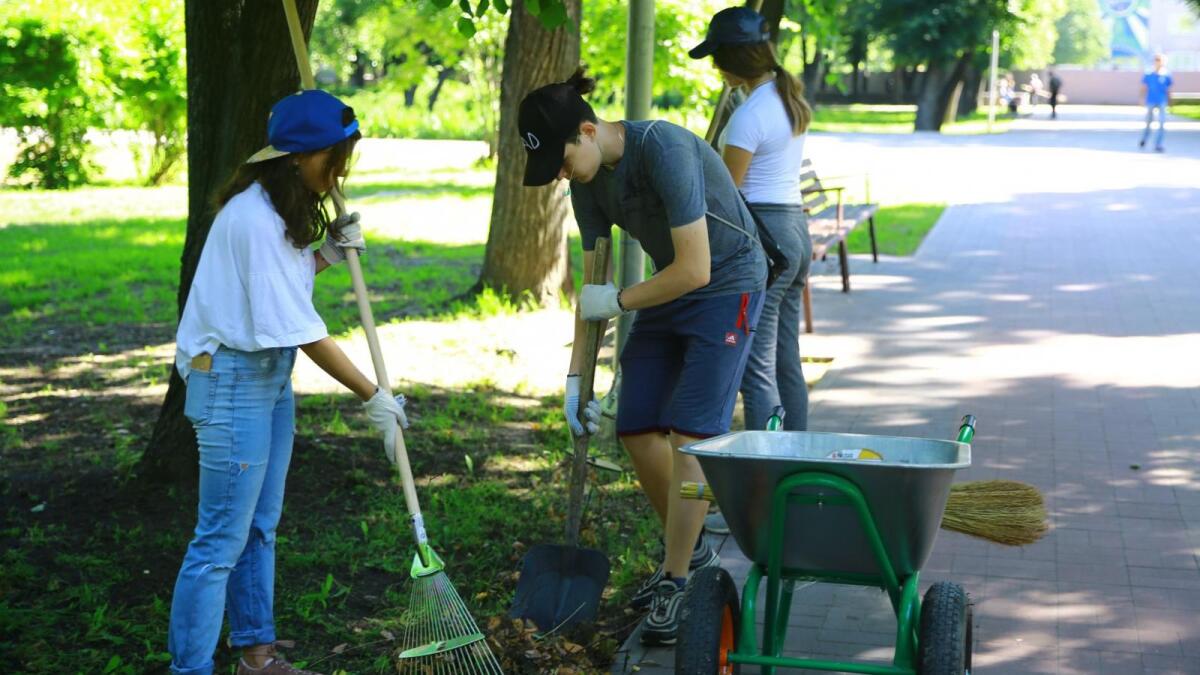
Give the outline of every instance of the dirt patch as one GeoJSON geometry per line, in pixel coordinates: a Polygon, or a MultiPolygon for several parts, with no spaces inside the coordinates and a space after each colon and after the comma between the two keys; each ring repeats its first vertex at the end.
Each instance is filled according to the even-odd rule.
{"type": "MultiPolygon", "coordinates": [[[[0,608],[0,649],[8,662],[28,672],[95,672],[115,663],[109,673],[166,672],[166,631],[173,583],[195,520],[195,485],[144,485],[133,472],[158,412],[159,395],[135,395],[134,376],[116,377],[114,367],[72,368],[73,356],[56,361],[8,363],[4,371],[8,411],[0,453],[0,491],[4,517],[0,535],[0,608]]],[[[418,427],[407,436],[430,534],[452,578],[508,672],[603,672],[640,617],[625,610],[623,601],[658,551],[629,543],[643,541],[648,508],[629,477],[606,476],[597,486],[583,535],[585,544],[605,549],[613,563],[613,580],[595,624],[547,637],[506,615],[524,552],[535,543],[559,540],[565,508],[565,439],[555,401],[481,386],[463,390],[417,387],[410,404],[418,427]]],[[[397,626],[408,604],[411,534],[399,486],[377,443],[360,419],[360,404],[346,396],[301,395],[298,432],[278,546],[276,612],[281,637],[298,641],[288,656],[324,672],[393,672],[403,633],[397,626]]],[[[228,671],[236,655],[222,644],[216,656],[219,671],[228,671]]]]}

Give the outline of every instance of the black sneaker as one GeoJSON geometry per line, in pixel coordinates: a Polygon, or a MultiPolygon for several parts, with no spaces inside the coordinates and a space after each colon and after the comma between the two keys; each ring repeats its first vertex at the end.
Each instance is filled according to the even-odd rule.
{"type": "MultiPolygon", "coordinates": [[[[638,589],[630,601],[629,606],[638,611],[643,611],[650,607],[657,587],[664,577],[663,569],[661,564],[655,571],[638,589]]],[[[702,536],[693,551],[689,566],[689,572],[705,567],[720,565],[720,559],[717,554],[702,536]]]]}
{"type": "Polygon", "coordinates": [[[679,622],[679,615],[684,595],[684,586],[679,586],[673,578],[664,578],[655,586],[651,604],[651,610],[645,621],[640,641],[646,645],[673,645],[676,641],[679,622]]]}

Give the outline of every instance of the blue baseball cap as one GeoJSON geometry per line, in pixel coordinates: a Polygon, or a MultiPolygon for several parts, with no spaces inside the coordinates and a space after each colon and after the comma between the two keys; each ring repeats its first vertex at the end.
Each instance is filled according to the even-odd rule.
{"type": "Polygon", "coordinates": [[[711,56],[721,45],[743,45],[767,42],[770,38],[770,25],[763,16],[751,8],[744,6],[738,6],[721,10],[711,19],[705,40],[689,51],[689,56],[695,60],[711,56]]]}
{"type": "Polygon", "coordinates": [[[273,106],[268,121],[268,145],[250,157],[246,163],[262,162],[292,153],[316,151],[329,147],[353,135],[359,128],[358,119],[352,119],[349,124],[343,124],[344,111],[350,108],[337,98],[323,91],[314,89],[301,91],[283,98],[273,106]]]}

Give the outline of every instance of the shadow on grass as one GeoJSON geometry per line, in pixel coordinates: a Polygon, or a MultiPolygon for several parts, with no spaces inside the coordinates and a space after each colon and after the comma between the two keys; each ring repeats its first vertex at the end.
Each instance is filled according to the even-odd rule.
{"type": "MultiPolygon", "coordinates": [[[[9,411],[17,431],[4,437],[3,456],[23,458],[0,469],[4,524],[0,532],[4,584],[0,586],[0,647],[7,663],[27,672],[93,672],[109,663],[109,672],[166,672],[165,644],[172,585],[194,524],[196,496],[193,485],[140,485],[120,471],[127,465],[113,439],[129,437],[121,447],[143,447],[158,408],[155,401],[100,391],[69,392],[63,381],[43,395],[19,398],[9,411]]],[[[565,511],[566,437],[556,400],[525,397],[485,386],[450,391],[415,385],[408,389],[413,427],[406,436],[431,541],[447,563],[447,571],[509,672],[530,672],[569,666],[588,672],[604,669],[631,625],[621,606],[629,588],[611,588],[596,626],[540,642],[505,618],[522,556],[531,544],[559,540],[565,511]],[[583,646],[583,652],[562,648],[566,639],[583,646]]],[[[361,406],[349,396],[313,395],[299,399],[298,430],[278,544],[276,615],[281,637],[298,641],[293,660],[320,663],[321,671],[395,672],[391,661],[404,635],[399,620],[409,602],[408,571],[415,548],[399,480],[361,416],[361,406]]],[[[613,584],[633,584],[650,564],[655,520],[628,473],[597,476],[582,540],[609,553],[614,567],[613,584]]],[[[218,672],[226,672],[236,655],[222,645],[217,653],[218,672]]]]}

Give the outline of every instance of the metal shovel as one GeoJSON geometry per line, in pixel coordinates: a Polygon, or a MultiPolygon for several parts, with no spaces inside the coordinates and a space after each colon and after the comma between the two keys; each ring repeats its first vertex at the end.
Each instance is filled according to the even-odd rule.
{"type": "MultiPolygon", "coordinates": [[[[568,513],[565,530],[565,544],[540,544],[532,547],[524,557],[510,616],[532,620],[542,632],[565,628],[594,618],[610,572],[608,557],[599,550],[579,547],[578,542],[587,473],[589,436],[582,413],[592,396],[596,361],[603,334],[601,321],[591,321],[586,326],[584,359],[580,373],[581,381],[580,421],[585,427],[584,435],[574,439],[574,456],[572,464],[568,513]]],[[[602,237],[596,241],[592,267],[585,276],[584,284],[605,284],[609,264],[610,240],[602,237]]]]}

